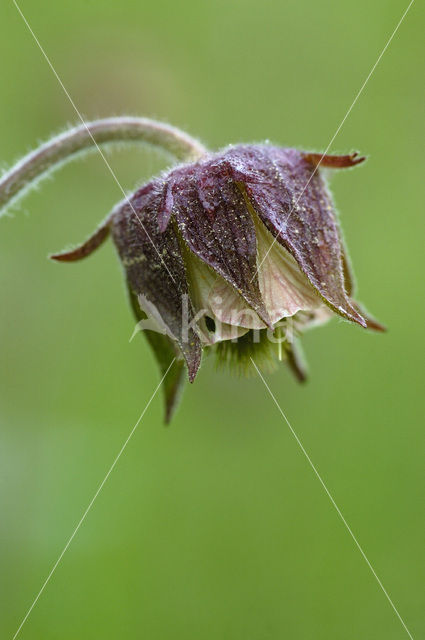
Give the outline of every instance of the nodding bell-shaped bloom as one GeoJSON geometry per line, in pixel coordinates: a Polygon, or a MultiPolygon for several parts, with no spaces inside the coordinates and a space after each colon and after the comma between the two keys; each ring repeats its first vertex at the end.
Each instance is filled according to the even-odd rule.
{"type": "Polygon", "coordinates": [[[307,329],[325,322],[335,314],[364,328],[382,330],[381,326],[364,312],[353,298],[353,282],[346,252],[330,195],[318,166],[332,168],[352,167],[365,159],[356,155],[330,156],[265,145],[239,145],[206,155],[196,162],[180,165],[148,183],[115,208],[104,224],[81,246],[69,252],[55,255],[54,259],[64,261],[77,260],[89,254],[111,234],[123,266],[133,307],[139,324],[153,349],[163,373],[175,357],[177,361],[165,380],[166,420],[170,418],[178,397],[186,364],[190,381],[194,380],[200,366],[203,349],[216,351],[221,360],[241,368],[253,361],[264,366],[275,360],[286,360],[298,379],[304,380],[305,374],[297,349],[298,336],[307,329]]]}

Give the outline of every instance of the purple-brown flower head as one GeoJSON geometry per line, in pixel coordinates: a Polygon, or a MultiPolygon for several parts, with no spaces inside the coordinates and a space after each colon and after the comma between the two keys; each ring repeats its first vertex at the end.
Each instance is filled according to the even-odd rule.
{"type": "Polygon", "coordinates": [[[202,351],[214,349],[223,360],[239,365],[251,357],[256,361],[286,360],[300,380],[305,376],[296,349],[296,340],[305,329],[327,321],[334,313],[365,328],[381,330],[381,326],[367,315],[352,298],[353,284],[346,252],[330,195],[317,165],[333,168],[351,167],[363,161],[355,154],[348,156],[325,156],[266,145],[240,145],[206,155],[199,161],[179,166],[150,182],[116,208],[103,226],[82,246],[70,252],[53,256],[58,261],[76,260],[92,252],[111,233],[123,265],[134,310],[164,372],[175,356],[178,362],[165,381],[167,419],[171,414],[180,388],[185,362],[190,381],[194,380],[200,365],[202,351]]]}

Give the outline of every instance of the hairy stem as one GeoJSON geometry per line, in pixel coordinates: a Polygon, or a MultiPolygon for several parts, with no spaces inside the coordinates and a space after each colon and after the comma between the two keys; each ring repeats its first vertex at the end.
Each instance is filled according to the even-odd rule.
{"type": "Polygon", "coordinates": [[[206,153],[206,149],[197,141],[178,129],[168,125],[144,118],[124,117],[115,117],[95,121],[80,125],[65,132],[55,137],[27,155],[1,177],[0,182],[0,215],[6,210],[7,206],[23,194],[41,178],[50,171],[79,154],[95,149],[100,150],[101,145],[116,143],[133,143],[138,142],[148,144],[159,148],[167,152],[180,161],[196,160],[206,153]]]}

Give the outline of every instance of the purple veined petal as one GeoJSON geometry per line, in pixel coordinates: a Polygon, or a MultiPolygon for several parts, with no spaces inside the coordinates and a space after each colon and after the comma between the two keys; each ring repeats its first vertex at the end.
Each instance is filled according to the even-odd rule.
{"type": "Polygon", "coordinates": [[[112,235],[126,273],[130,289],[135,296],[155,307],[168,336],[179,346],[188,366],[189,380],[193,381],[200,366],[201,354],[201,346],[199,338],[190,324],[193,319],[193,310],[188,294],[188,288],[185,267],[178,239],[171,224],[162,234],[158,226],[157,214],[163,194],[163,182],[153,181],[131,196],[130,205],[127,201],[113,215],[111,226],[112,235]],[[187,313],[186,323],[184,317],[185,305],[187,313]]]}
{"type": "Polygon", "coordinates": [[[271,324],[261,296],[256,269],[257,250],[255,228],[243,196],[232,177],[229,165],[218,158],[213,158],[197,164],[177,170],[173,186],[174,211],[179,230],[185,242],[192,252],[235,288],[238,293],[269,327],[271,324]]]}
{"type": "Polygon", "coordinates": [[[321,176],[312,162],[308,161],[301,152],[294,149],[286,149],[268,146],[234,147],[228,151],[226,157],[232,165],[235,179],[242,181],[252,205],[260,218],[278,242],[290,252],[313,286],[324,300],[336,313],[366,328],[369,322],[357,309],[350,299],[345,288],[344,266],[342,262],[340,232],[331,200],[321,176]]]}

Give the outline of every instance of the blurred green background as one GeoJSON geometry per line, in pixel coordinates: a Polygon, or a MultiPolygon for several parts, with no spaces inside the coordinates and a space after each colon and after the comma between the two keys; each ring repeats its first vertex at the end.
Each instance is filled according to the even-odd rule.
{"type": "MultiPolygon", "coordinates": [[[[22,639],[127,638],[172,639],[395,639],[408,637],[258,377],[243,381],[216,371],[208,360],[169,429],[162,426],[161,397],[155,398],[133,438],[21,632],[22,639]]],[[[310,365],[310,382],[298,387],[284,367],[267,380],[416,640],[425,636],[423,369],[423,202],[423,4],[416,1],[331,148],[335,153],[357,149],[371,157],[359,170],[335,175],[332,185],[359,285],[359,297],[390,330],[386,335],[371,334],[337,320],[305,337],[304,346],[310,365]]],[[[45,255],[84,238],[122,196],[98,154],[68,166],[26,198],[12,216],[0,221],[0,342],[1,638],[11,638],[159,380],[158,371],[142,338],[128,343],[133,327],[119,266],[111,243],[85,262],[69,265],[50,264],[45,255]]],[[[281,145],[324,150],[406,7],[405,0],[338,2],[328,0],[173,2],[75,0],[71,3],[21,0],[21,8],[85,118],[128,113],[160,118],[189,131],[214,149],[235,142],[270,140],[281,145]]],[[[0,104],[0,160],[5,167],[49,135],[78,119],[11,1],[0,6],[1,99],[0,104]]],[[[149,149],[113,151],[108,157],[123,187],[130,189],[167,165],[165,158],[149,149]]]]}

